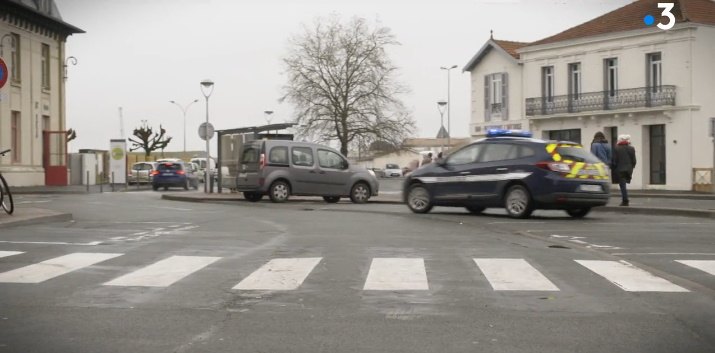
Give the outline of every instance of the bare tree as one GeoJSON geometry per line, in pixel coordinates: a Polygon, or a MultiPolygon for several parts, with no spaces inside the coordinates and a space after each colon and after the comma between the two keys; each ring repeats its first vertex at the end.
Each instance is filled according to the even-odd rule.
{"type": "Polygon", "coordinates": [[[166,135],[166,131],[160,124],[160,128],[159,132],[154,132],[152,128],[145,124],[140,127],[134,129],[133,134],[135,138],[129,137],[129,141],[133,143],[129,151],[134,151],[140,149],[144,149],[146,158],[150,156],[151,152],[161,149],[163,151],[173,138],[166,135]]]}
{"type": "Polygon", "coordinates": [[[385,141],[398,146],[414,129],[415,123],[398,97],[408,90],[394,79],[397,69],[387,57],[386,47],[399,44],[388,28],[377,25],[372,29],[364,18],[354,18],[346,23],[342,22],[338,16],[334,15],[328,18],[318,18],[312,27],[305,26],[302,34],[291,37],[289,54],[284,59],[288,81],[284,88],[284,95],[280,101],[286,100],[294,104],[299,134],[323,142],[339,140],[342,154],[347,155],[349,145],[357,139],[366,144],[375,141],[385,141]]]}

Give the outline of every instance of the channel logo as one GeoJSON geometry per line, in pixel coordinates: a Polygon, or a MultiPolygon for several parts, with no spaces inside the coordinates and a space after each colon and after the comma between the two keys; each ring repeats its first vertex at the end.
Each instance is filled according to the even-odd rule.
{"type": "MultiPolygon", "coordinates": [[[[675,18],[672,12],[674,7],[674,3],[658,3],[657,8],[663,9],[661,16],[667,18],[668,22],[664,24],[659,22],[656,26],[662,30],[669,30],[674,26],[675,22],[675,18]]],[[[652,26],[655,22],[655,18],[652,14],[647,14],[643,19],[646,26],[652,26]]]]}

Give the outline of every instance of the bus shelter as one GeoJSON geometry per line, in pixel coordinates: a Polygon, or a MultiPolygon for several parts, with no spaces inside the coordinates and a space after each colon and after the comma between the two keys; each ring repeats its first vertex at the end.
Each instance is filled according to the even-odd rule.
{"type": "Polygon", "coordinates": [[[294,136],[292,133],[281,132],[294,126],[294,123],[281,123],[260,126],[239,128],[222,130],[217,130],[218,144],[217,169],[218,171],[218,192],[221,193],[223,188],[235,189],[238,172],[239,159],[243,151],[243,145],[248,142],[256,140],[268,139],[273,140],[293,140],[294,136]]]}

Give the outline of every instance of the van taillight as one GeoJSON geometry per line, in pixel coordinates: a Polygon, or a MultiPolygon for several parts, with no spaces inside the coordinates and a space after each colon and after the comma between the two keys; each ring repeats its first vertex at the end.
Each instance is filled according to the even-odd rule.
{"type": "Polygon", "coordinates": [[[566,163],[556,162],[537,162],[536,166],[544,169],[560,173],[567,174],[571,172],[571,165],[566,163]]]}
{"type": "Polygon", "coordinates": [[[260,156],[259,163],[260,169],[263,169],[266,165],[265,155],[263,152],[260,156]]]}

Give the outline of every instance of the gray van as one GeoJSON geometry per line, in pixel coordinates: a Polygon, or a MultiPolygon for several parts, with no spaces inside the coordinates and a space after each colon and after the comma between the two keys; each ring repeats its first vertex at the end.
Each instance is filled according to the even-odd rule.
{"type": "Polygon", "coordinates": [[[341,197],[349,197],[353,203],[366,203],[370,197],[378,194],[379,184],[373,172],[361,167],[351,166],[345,157],[330,147],[312,143],[278,140],[259,140],[244,144],[238,166],[236,184],[237,190],[242,192],[246,199],[253,202],[259,201],[266,193],[273,202],[285,202],[291,195],[322,196],[326,202],[333,203],[338,202],[341,197]]]}

